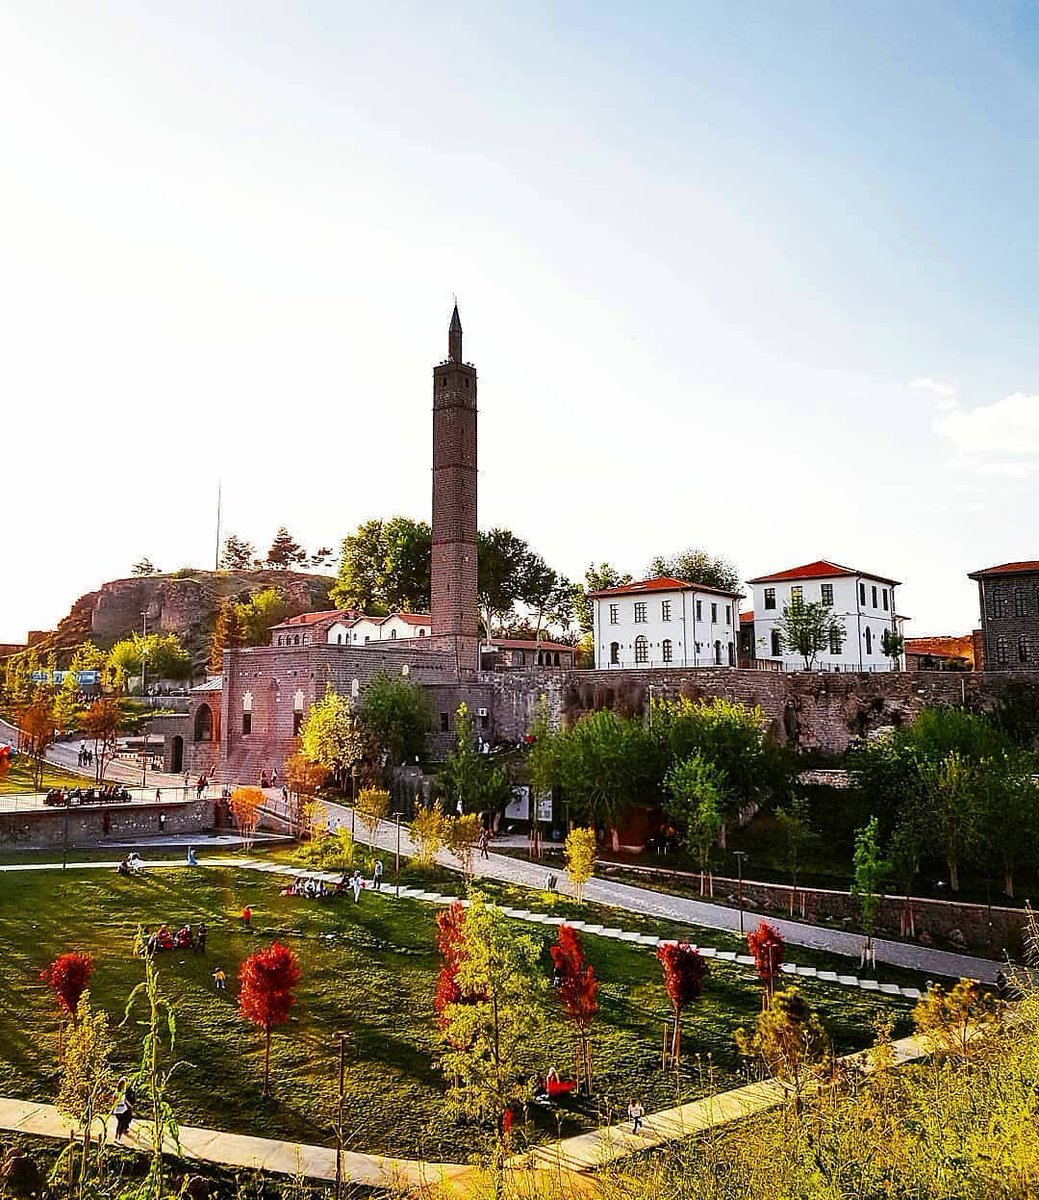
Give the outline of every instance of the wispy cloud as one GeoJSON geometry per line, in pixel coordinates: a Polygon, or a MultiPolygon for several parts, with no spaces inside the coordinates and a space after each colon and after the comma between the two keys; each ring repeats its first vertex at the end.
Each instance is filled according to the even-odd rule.
{"type": "Polygon", "coordinates": [[[910,382],[909,386],[911,390],[935,397],[939,411],[951,411],[955,406],[956,384],[939,380],[930,377],[922,377],[910,382]]]}
{"type": "Polygon", "coordinates": [[[1039,460],[1039,395],[1016,392],[988,405],[966,410],[954,404],[935,421],[936,432],[960,454],[975,461],[979,467],[992,474],[1012,475],[1026,473],[1036,464],[1028,463],[1029,458],[1039,460]]]}

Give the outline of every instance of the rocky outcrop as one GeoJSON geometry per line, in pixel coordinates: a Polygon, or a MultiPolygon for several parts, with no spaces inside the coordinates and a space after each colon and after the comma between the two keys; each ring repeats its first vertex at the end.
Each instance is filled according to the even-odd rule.
{"type": "Polygon", "coordinates": [[[106,582],[100,589],[82,595],[56,629],[37,643],[40,653],[66,651],[88,639],[104,649],[142,628],[145,613],[149,631],[176,634],[200,667],[208,656],[211,636],[218,609],[226,596],[245,601],[250,595],[269,587],[276,587],[288,597],[291,615],[332,607],[328,592],[334,581],[332,577],[274,570],[227,571],[181,571],[171,574],[129,578],[106,582]]]}

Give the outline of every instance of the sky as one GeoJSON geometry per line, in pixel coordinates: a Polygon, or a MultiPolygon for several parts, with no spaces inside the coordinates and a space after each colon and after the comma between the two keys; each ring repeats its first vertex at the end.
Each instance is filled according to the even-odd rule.
{"type": "Polygon", "coordinates": [[[653,556],[696,544],[735,560],[744,579],[822,558],[900,580],[907,635],[965,632],[978,621],[970,569],[1038,556],[1039,317],[1039,8],[1016,3],[454,4],[56,2],[0,4],[0,371],[0,503],[7,539],[0,589],[0,642],[55,624],[77,597],[147,556],[163,570],[213,565],[217,482],[222,483],[224,528],[265,548],[283,523],[309,548],[334,544],[371,516],[430,516],[431,366],[447,355],[447,324],[455,295],[480,385],[480,527],[509,526],[572,579],[604,559],[641,577],[653,556]]]}

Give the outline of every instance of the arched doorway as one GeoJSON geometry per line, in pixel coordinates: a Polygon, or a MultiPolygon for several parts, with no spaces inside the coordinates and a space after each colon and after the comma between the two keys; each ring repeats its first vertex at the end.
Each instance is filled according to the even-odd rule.
{"type": "Polygon", "coordinates": [[[183,771],[184,744],[184,740],[182,736],[178,735],[173,738],[171,743],[170,772],[174,774],[179,774],[183,771]]]}
{"type": "Polygon", "coordinates": [[[194,738],[196,742],[213,740],[213,716],[211,708],[208,704],[203,703],[197,710],[194,725],[194,738]]]}

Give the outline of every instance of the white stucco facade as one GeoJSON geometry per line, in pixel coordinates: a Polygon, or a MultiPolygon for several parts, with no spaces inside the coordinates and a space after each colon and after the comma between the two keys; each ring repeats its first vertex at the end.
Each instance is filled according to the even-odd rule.
{"type": "Polygon", "coordinates": [[[399,640],[411,638],[423,638],[431,636],[431,620],[428,615],[404,614],[396,613],[386,617],[370,617],[366,616],[334,622],[328,629],[327,640],[329,644],[362,645],[385,640],[399,640]]]}
{"type": "Polygon", "coordinates": [[[737,665],[737,633],[739,626],[739,595],[670,579],[655,579],[599,592],[592,597],[596,667],[602,669],[731,666],[737,665]]]}
{"type": "Polygon", "coordinates": [[[752,592],[755,654],[757,660],[774,661],[784,670],[804,670],[803,657],[782,647],[778,626],[785,609],[797,602],[827,604],[843,628],[843,637],[818,654],[813,668],[818,670],[882,672],[904,668],[903,658],[893,660],[883,652],[884,630],[902,633],[902,618],[897,615],[896,602],[897,582],[886,578],[829,564],[820,563],[748,581],[752,592]]]}

